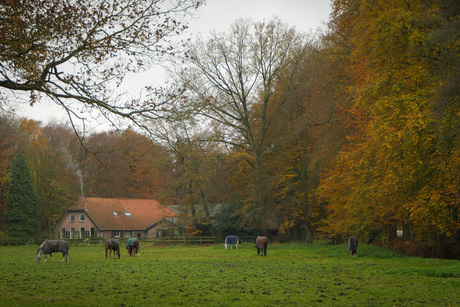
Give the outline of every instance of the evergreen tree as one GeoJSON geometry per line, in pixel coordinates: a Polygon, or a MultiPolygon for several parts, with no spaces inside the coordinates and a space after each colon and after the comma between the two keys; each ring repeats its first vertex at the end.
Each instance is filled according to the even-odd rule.
{"type": "Polygon", "coordinates": [[[34,188],[27,164],[23,155],[22,154],[18,154],[13,164],[11,178],[8,191],[6,204],[7,208],[6,216],[7,220],[9,237],[19,240],[25,240],[37,236],[39,224],[39,215],[38,198],[34,188]]]}

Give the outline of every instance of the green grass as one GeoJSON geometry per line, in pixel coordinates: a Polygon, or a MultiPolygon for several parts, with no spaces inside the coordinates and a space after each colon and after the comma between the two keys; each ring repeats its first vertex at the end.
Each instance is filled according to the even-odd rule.
{"type": "Polygon", "coordinates": [[[267,257],[258,256],[253,244],[243,243],[238,250],[224,250],[223,244],[215,246],[181,246],[163,247],[141,246],[141,257],[130,258],[123,249],[121,259],[106,260],[104,246],[71,246],[69,263],[61,263],[62,254],[55,254],[55,260],[37,264],[34,259],[38,246],[0,247],[0,306],[7,306],[117,306],[167,306],[174,305],[197,306],[276,306],[280,305],[319,306],[460,306],[460,261],[412,258],[384,249],[368,245],[359,246],[357,258],[350,258],[345,245],[269,244],[267,257]]]}

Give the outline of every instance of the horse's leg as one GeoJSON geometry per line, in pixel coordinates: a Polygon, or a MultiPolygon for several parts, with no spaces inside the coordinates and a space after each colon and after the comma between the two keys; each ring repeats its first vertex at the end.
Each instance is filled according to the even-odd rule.
{"type": "Polygon", "coordinates": [[[225,250],[227,250],[227,244],[225,242],[225,250]]]}
{"type": "Polygon", "coordinates": [[[46,264],[47,258],[47,254],[45,254],[44,264],[45,262],[46,264]]]}

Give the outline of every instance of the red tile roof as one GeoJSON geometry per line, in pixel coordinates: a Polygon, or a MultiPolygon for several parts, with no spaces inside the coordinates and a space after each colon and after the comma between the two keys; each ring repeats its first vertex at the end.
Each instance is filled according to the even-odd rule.
{"type": "Polygon", "coordinates": [[[101,230],[145,230],[149,228],[166,217],[173,217],[177,215],[170,209],[160,204],[158,201],[150,199],[117,199],[88,197],[80,200],[79,204],[69,209],[69,211],[78,210],[85,210],[96,225],[101,230]],[[129,212],[130,216],[125,215],[129,212]],[[116,217],[113,212],[117,213],[116,217]]]}

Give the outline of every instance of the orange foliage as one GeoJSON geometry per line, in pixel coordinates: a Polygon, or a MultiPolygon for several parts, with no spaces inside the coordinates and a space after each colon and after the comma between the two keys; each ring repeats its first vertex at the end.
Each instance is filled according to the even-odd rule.
{"type": "Polygon", "coordinates": [[[445,173],[451,166],[458,171],[454,156],[445,164],[440,163],[436,147],[438,137],[435,130],[437,119],[433,117],[430,103],[441,83],[433,74],[436,64],[437,48],[428,44],[430,35],[441,19],[441,5],[427,4],[422,1],[334,1],[333,25],[338,36],[335,47],[343,51],[349,51],[350,94],[354,105],[350,110],[348,120],[352,129],[348,139],[350,143],[343,148],[324,179],[322,196],[329,202],[328,233],[358,233],[372,240],[378,238],[383,240],[394,237],[397,228],[410,224],[412,233],[424,237],[436,232],[451,237],[458,229],[459,194],[446,191],[458,191],[459,186],[458,179],[445,173]]]}

